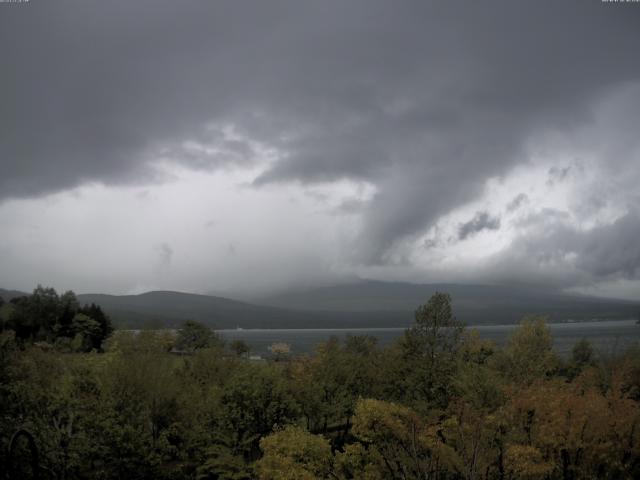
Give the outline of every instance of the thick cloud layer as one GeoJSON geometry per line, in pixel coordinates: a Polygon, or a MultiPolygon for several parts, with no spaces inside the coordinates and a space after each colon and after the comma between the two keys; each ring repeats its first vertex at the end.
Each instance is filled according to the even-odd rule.
{"type": "MultiPolygon", "coordinates": [[[[518,167],[549,161],[549,185],[561,184],[572,172],[550,160],[560,150],[569,156],[588,151],[593,163],[613,177],[623,168],[638,176],[637,111],[632,108],[640,80],[637,46],[640,40],[640,8],[634,4],[610,4],[597,1],[383,2],[215,1],[31,1],[25,4],[0,4],[2,58],[0,127],[0,202],[13,198],[36,197],[94,182],[110,185],[147,185],[171,180],[158,164],[175,162],[199,171],[261,167],[250,188],[261,189],[289,183],[311,185],[348,179],[374,186],[376,194],[356,206],[361,223],[347,260],[353,264],[382,265],[389,263],[397,249],[432,229],[443,216],[484,196],[488,180],[507,176],[518,167]]],[[[458,231],[461,242],[481,230],[500,230],[500,222],[486,212],[458,231]]],[[[607,274],[597,260],[608,256],[585,240],[583,267],[596,275],[607,274]]],[[[515,191],[504,208],[512,212],[529,203],[526,194],[515,191]]],[[[640,207],[639,198],[626,195],[624,209],[640,207]]],[[[593,242],[614,240],[594,230],[593,242]]],[[[631,250],[623,255],[627,262],[638,260],[631,250]]],[[[161,251],[168,263],[171,259],[170,247],[161,251]]],[[[628,192],[634,185],[619,186],[628,192]]]]}

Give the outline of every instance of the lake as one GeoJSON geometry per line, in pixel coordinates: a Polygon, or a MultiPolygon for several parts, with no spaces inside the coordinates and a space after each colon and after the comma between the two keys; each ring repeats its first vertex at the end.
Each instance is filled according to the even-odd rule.
{"type": "MultiPolygon", "coordinates": [[[[351,329],[264,329],[220,330],[216,331],[228,342],[238,339],[245,341],[250,347],[252,355],[269,356],[269,347],[276,342],[283,342],[291,345],[291,354],[300,354],[312,352],[315,346],[333,336],[343,339],[348,335],[370,335],[376,337],[380,346],[385,346],[404,333],[405,328],[355,328],[351,329]]],[[[633,320],[616,320],[614,321],[602,321],[549,324],[554,340],[554,347],[557,352],[563,355],[569,354],[575,343],[584,337],[598,350],[604,354],[611,354],[623,351],[627,347],[640,340],[640,326],[633,320]]],[[[469,327],[477,330],[482,338],[490,340],[503,347],[516,325],[491,325],[489,326],[473,326],[469,327]]]]}

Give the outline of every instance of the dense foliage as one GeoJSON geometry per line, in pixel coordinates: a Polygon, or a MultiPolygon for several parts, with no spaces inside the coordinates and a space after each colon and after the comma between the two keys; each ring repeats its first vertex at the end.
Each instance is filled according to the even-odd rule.
{"type": "MultiPolygon", "coordinates": [[[[14,431],[25,429],[33,435],[40,455],[41,478],[67,479],[527,479],[640,478],[640,347],[633,348],[615,358],[598,356],[585,340],[577,344],[570,359],[559,358],[552,350],[552,337],[542,318],[525,318],[503,350],[482,339],[453,318],[450,297],[438,293],[417,310],[414,326],[389,348],[379,348],[370,336],[348,337],[343,343],[336,338],[317,346],[314,355],[293,358],[279,354],[277,360],[249,361],[246,345],[235,344],[229,349],[191,322],[177,337],[169,331],[115,332],[99,348],[73,350],[54,340],[61,336],[72,339],[74,320],[80,314],[100,323],[89,311],[72,307],[71,322],[55,315],[20,317],[24,312],[49,312],[36,302],[30,307],[14,304],[16,316],[8,323],[0,337],[0,442],[2,464],[8,466],[7,448],[14,431]],[[55,347],[45,348],[37,340],[45,339],[55,347]],[[24,329],[17,319],[31,318],[24,329]]],[[[14,452],[15,478],[29,478],[28,453],[24,442],[14,452]]],[[[69,305],[48,291],[40,292],[37,302],[69,305]]],[[[75,321],[85,332],[89,321],[83,317],[75,321]]]]}
{"type": "Polygon", "coordinates": [[[4,330],[11,330],[20,344],[38,342],[62,350],[84,351],[99,350],[103,342],[113,331],[110,319],[105,315],[100,306],[93,304],[80,306],[75,294],[70,290],[59,296],[54,289],[38,286],[31,295],[13,298],[7,305],[0,304],[0,332],[4,330]]]}

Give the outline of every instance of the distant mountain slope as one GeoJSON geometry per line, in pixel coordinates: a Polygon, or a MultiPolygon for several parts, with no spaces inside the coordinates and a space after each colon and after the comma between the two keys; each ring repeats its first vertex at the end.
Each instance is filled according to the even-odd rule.
{"type": "Polygon", "coordinates": [[[8,301],[12,299],[12,298],[30,295],[27,293],[15,290],[10,290],[0,289],[0,297],[4,299],[2,300],[8,301]]]}
{"type": "Polygon", "coordinates": [[[203,322],[215,328],[324,328],[408,325],[412,318],[403,313],[398,314],[386,312],[333,312],[288,310],[269,306],[261,306],[220,297],[165,291],[156,291],[137,295],[118,296],[99,294],[82,294],[77,296],[80,303],[95,303],[100,305],[118,326],[136,328],[151,326],[177,327],[185,320],[190,319],[203,322]]]}
{"type": "Polygon", "coordinates": [[[95,303],[101,305],[105,310],[117,323],[139,327],[145,324],[156,324],[166,326],[177,326],[183,321],[189,319],[201,321],[222,328],[232,328],[245,325],[249,319],[253,323],[269,322],[276,320],[279,309],[270,307],[263,308],[219,297],[192,294],[168,291],[155,291],[136,295],[125,295],[121,296],[98,294],[82,294],[77,296],[81,303],[95,303]]]}
{"type": "Polygon", "coordinates": [[[351,312],[373,311],[404,312],[410,314],[417,306],[426,302],[431,295],[437,291],[449,293],[452,297],[455,314],[462,320],[471,324],[514,323],[527,314],[540,314],[549,316],[551,321],[561,321],[571,319],[580,320],[594,318],[612,319],[617,318],[635,318],[640,311],[640,302],[600,298],[559,293],[549,289],[508,286],[442,284],[416,284],[392,282],[363,281],[351,284],[295,291],[255,300],[262,304],[291,309],[351,312]]]}

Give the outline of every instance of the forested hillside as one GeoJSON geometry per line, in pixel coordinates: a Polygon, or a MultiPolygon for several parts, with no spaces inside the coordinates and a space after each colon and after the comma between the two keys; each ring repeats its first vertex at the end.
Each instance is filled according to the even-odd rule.
{"type": "MultiPolygon", "coordinates": [[[[503,350],[483,340],[456,320],[449,295],[438,293],[416,311],[412,325],[395,344],[379,349],[373,337],[355,336],[318,345],[313,355],[292,358],[284,347],[273,348],[273,358],[253,362],[241,341],[225,346],[210,330],[196,322],[185,323],[177,334],[165,331],[117,332],[89,351],[56,340],[60,316],[41,323],[39,329],[13,330],[22,324],[15,319],[0,332],[0,455],[5,478],[33,478],[72,479],[257,479],[261,480],[304,479],[543,479],[638,478],[640,474],[640,345],[616,357],[603,357],[584,341],[577,343],[570,358],[562,359],[553,352],[551,334],[542,317],[524,318],[503,350]],[[38,456],[37,463],[29,452],[27,439],[32,439],[38,456]]],[[[63,294],[48,305],[65,305],[63,294]]],[[[45,299],[57,298],[44,289],[45,299]]]]}

